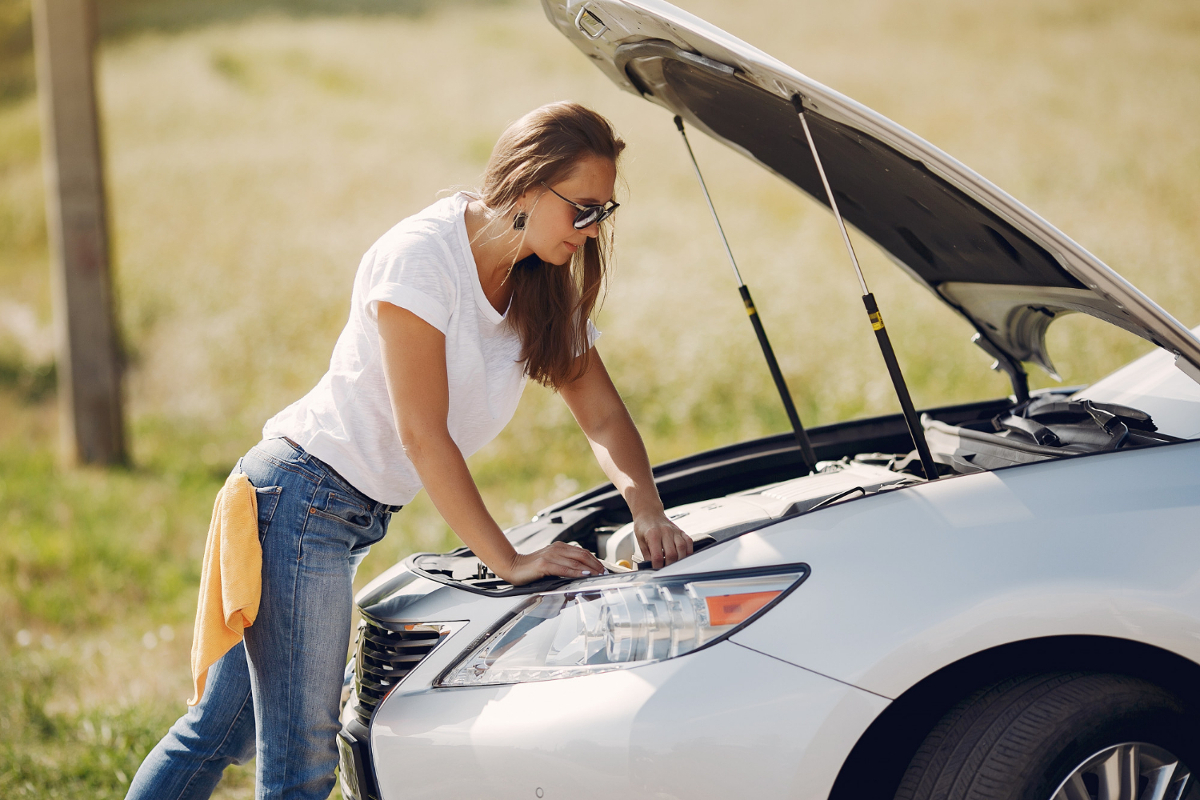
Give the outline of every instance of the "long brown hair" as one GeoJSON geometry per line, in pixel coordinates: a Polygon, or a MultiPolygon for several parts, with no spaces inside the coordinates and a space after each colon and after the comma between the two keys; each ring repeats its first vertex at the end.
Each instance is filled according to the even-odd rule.
{"type": "MultiPolygon", "coordinates": [[[[590,239],[572,256],[569,268],[546,264],[534,255],[514,265],[509,277],[514,289],[505,321],[519,333],[522,359],[527,377],[557,390],[586,372],[588,351],[587,322],[598,301],[606,277],[608,253],[612,244],[611,219],[601,223],[600,236],[590,239]]],[[[599,156],[615,164],[625,145],[606,118],[574,102],[557,102],[537,108],[508,127],[499,139],[486,166],[480,198],[493,214],[510,217],[518,199],[529,189],[565,179],[585,156],[599,156]]]]}

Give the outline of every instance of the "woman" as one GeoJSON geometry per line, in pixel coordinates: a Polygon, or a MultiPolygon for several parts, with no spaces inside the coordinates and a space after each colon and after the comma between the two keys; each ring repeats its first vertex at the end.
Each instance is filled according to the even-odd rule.
{"type": "Polygon", "coordinates": [[[325,798],[332,788],[339,698],[351,619],[353,572],[372,544],[383,537],[391,515],[424,487],[451,528],[495,574],[516,585],[547,576],[576,578],[601,573],[603,565],[585,549],[558,542],[528,555],[516,552],[486,509],[464,459],[493,438],[511,418],[527,377],[558,390],[589,440],[597,459],[630,507],[640,547],[659,568],[691,553],[691,540],[666,518],[643,444],[593,345],[597,334],[589,319],[604,280],[617,162],[625,145],[602,116],[565,101],[538,108],[508,128],[494,148],[479,196],[461,193],[438,202],[387,232],[364,256],[355,279],[350,318],[335,347],[329,370],[310,393],[266,423],[263,439],[237,465],[257,489],[264,581],[258,616],[244,640],[210,669],[205,695],[149,754],[132,783],[129,798],[207,798],[226,766],[257,756],[258,797],[325,798]]]}

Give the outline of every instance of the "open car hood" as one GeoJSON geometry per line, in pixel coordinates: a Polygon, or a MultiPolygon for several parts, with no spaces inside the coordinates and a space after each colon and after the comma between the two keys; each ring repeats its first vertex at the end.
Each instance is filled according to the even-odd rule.
{"type": "Polygon", "coordinates": [[[904,128],[696,17],[658,0],[541,0],[551,22],[620,87],[666,108],[692,125],[747,156],[822,203],[829,206],[791,97],[801,94],[812,133],[845,220],[878,245],[911,276],[960,313],[979,331],[978,343],[1015,377],[1023,379],[1022,362],[1035,362],[1056,377],[1044,340],[1053,319],[1071,312],[1083,312],[1130,331],[1174,353],[1181,367],[1200,382],[1200,342],[1169,314],[1082,247],[987,180],[904,128]]]}

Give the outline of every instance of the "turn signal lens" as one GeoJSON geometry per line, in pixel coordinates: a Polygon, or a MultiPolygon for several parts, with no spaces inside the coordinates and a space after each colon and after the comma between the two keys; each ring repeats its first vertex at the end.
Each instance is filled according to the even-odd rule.
{"type": "Polygon", "coordinates": [[[709,612],[710,624],[719,626],[740,624],[780,595],[781,591],[761,591],[733,595],[711,596],[706,598],[706,604],[709,612]]]}
{"type": "Polygon", "coordinates": [[[629,573],[576,584],[577,588],[537,594],[440,679],[439,686],[465,686],[519,683],[580,676],[640,665],[680,656],[718,641],[760,613],[807,577],[809,568],[802,564],[771,569],[658,579],[651,573],[629,573]]]}

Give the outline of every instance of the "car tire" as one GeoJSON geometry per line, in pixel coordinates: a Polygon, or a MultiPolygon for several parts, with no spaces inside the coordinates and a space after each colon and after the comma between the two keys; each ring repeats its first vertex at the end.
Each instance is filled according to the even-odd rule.
{"type": "MultiPolygon", "coordinates": [[[[1059,793],[1068,778],[1082,786],[1090,764],[1106,749],[1133,743],[1134,760],[1140,748],[1177,759],[1176,780],[1190,765],[1198,765],[1195,728],[1179,698],[1146,680],[1115,674],[1072,672],[1017,676],[983,688],[956,705],[930,732],[909,764],[895,795],[896,800],[1049,800],[1060,797],[1103,798],[1115,795],[1091,779],[1087,795],[1059,793]]],[[[1135,782],[1144,766],[1133,770],[1135,782]]]]}

